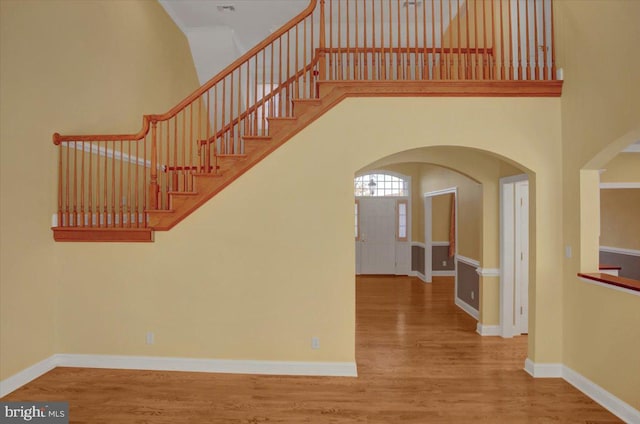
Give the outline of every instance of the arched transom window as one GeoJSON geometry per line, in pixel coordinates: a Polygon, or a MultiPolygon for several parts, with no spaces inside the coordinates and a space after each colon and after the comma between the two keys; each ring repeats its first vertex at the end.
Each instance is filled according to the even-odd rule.
{"type": "Polygon", "coordinates": [[[394,197],[409,196],[408,192],[409,188],[408,181],[400,177],[390,174],[377,172],[359,176],[354,179],[354,192],[356,197],[394,197]]]}

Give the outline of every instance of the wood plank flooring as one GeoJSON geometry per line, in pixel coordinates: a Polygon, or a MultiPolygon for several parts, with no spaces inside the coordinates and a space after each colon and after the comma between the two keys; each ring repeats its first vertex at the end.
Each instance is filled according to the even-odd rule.
{"type": "Polygon", "coordinates": [[[26,400],[69,401],[72,423],[343,423],[618,423],[618,419],[561,379],[534,379],[523,371],[527,341],[526,336],[508,340],[497,337],[481,337],[475,333],[475,321],[453,304],[453,282],[451,278],[437,278],[430,286],[410,277],[357,277],[357,348],[358,378],[259,376],[241,375],[64,368],[55,369],[6,397],[2,400],[26,400]]]}

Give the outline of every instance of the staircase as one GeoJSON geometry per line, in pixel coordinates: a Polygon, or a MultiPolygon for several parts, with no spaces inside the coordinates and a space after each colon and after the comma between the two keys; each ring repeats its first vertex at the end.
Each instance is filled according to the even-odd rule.
{"type": "Polygon", "coordinates": [[[560,96],[562,83],[555,78],[552,7],[551,0],[534,0],[524,3],[513,0],[471,0],[455,2],[438,0],[403,2],[396,0],[312,0],[306,9],[164,115],[145,115],[140,133],[125,135],[54,135],[54,144],[59,146],[58,208],[53,232],[55,241],[104,241],[141,242],[153,240],[153,232],[169,230],[287,141],[346,97],[396,96],[560,96]]]}

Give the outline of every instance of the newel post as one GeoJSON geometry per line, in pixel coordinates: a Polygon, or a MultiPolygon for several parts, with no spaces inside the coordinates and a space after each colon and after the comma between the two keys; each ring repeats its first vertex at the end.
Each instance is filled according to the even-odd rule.
{"type": "Polygon", "coordinates": [[[325,0],[320,0],[320,21],[319,44],[319,54],[318,58],[319,60],[318,64],[319,68],[319,80],[326,80],[326,54],[325,50],[326,46],[325,13],[325,0]]]}
{"type": "Polygon", "coordinates": [[[158,177],[157,170],[158,166],[157,153],[157,121],[153,120],[151,123],[152,126],[151,131],[151,169],[150,180],[149,193],[150,209],[154,210],[158,209],[158,177]]]}

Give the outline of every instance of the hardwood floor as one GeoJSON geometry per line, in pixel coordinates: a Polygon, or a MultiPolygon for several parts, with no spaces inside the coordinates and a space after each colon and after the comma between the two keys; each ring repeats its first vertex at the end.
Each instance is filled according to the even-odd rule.
{"type": "Polygon", "coordinates": [[[422,423],[618,423],[618,419],[561,379],[534,379],[523,371],[527,341],[526,336],[508,340],[497,337],[481,337],[475,333],[475,320],[453,305],[453,282],[451,278],[436,278],[430,286],[410,277],[358,277],[357,282],[357,350],[358,378],[257,376],[242,375],[62,368],[55,369],[6,397],[2,400],[25,400],[70,401],[71,423],[422,423]]]}

